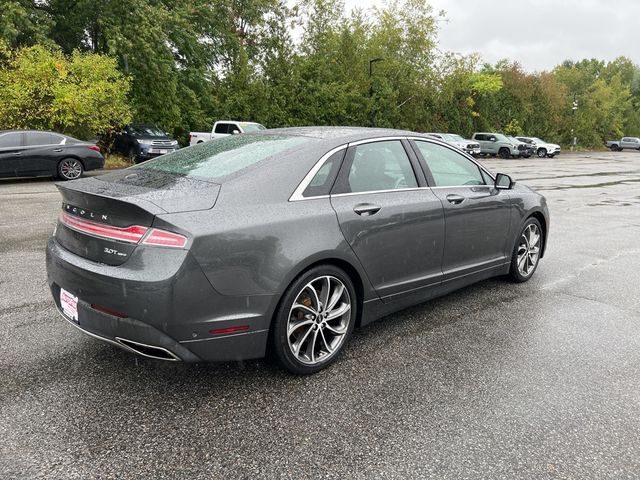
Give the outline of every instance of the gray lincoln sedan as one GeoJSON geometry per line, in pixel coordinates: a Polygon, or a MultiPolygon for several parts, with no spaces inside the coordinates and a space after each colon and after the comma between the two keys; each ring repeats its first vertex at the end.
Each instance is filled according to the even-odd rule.
{"type": "Polygon", "coordinates": [[[193,146],[125,170],[58,185],[63,199],[59,222],[47,248],[48,280],[57,308],[72,325],[91,336],[147,357],[173,361],[225,361],[264,357],[268,352],[285,370],[305,374],[316,372],[333,362],[345,347],[353,329],[390,313],[490,277],[506,275],[518,283],[530,279],[544,253],[550,220],[544,197],[503,174],[493,174],[467,154],[434,138],[406,131],[337,127],[309,127],[273,130],[224,138],[193,146]]]}

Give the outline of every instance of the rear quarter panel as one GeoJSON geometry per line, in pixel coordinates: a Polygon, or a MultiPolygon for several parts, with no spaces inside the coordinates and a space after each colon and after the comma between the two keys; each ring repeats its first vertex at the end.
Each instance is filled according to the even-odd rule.
{"type": "MultiPolygon", "coordinates": [[[[309,266],[323,260],[334,259],[346,262],[356,269],[367,287],[366,277],[352,251],[341,233],[336,216],[327,198],[293,202],[277,203],[259,206],[243,206],[214,209],[190,214],[162,215],[161,219],[191,232],[196,232],[191,252],[216,291],[221,294],[236,296],[281,294],[296,276],[309,266]]],[[[370,288],[364,288],[368,298],[370,288]]]]}

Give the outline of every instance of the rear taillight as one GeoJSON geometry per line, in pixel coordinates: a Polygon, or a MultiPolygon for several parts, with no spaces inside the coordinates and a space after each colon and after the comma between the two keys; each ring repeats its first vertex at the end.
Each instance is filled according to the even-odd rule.
{"type": "Polygon", "coordinates": [[[91,145],[87,147],[90,148],[88,149],[98,152],[100,152],[100,147],[96,145],[91,145]]]}
{"type": "Polygon", "coordinates": [[[87,234],[102,238],[136,244],[141,243],[145,245],[166,247],[183,248],[187,243],[187,238],[182,235],[155,228],[151,228],[135,225],[127,227],[117,227],[87,220],[63,213],[61,217],[61,223],[74,230],[87,234]]]}
{"type": "Polygon", "coordinates": [[[183,248],[187,242],[187,238],[182,235],[154,228],[152,228],[142,241],[142,244],[147,245],[161,246],[183,248]]]}
{"type": "Polygon", "coordinates": [[[188,143],[191,143],[192,136],[193,135],[189,134],[188,143]]]}
{"type": "Polygon", "coordinates": [[[118,227],[107,225],[86,220],[64,213],[62,215],[62,223],[71,228],[78,231],[99,237],[131,243],[138,243],[142,238],[148,229],[142,226],[118,227]]]}

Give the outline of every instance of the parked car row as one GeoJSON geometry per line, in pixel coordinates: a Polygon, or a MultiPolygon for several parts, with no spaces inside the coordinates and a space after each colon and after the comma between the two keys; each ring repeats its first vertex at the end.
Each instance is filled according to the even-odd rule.
{"type": "Polygon", "coordinates": [[[560,154],[561,148],[559,145],[548,143],[536,137],[517,137],[509,136],[499,133],[478,132],[473,134],[470,140],[464,139],[461,135],[446,133],[426,133],[431,137],[436,138],[456,147],[465,152],[475,156],[480,155],[487,156],[499,156],[502,158],[518,158],[522,157],[527,158],[536,155],[541,158],[547,157],[552,158],[556,155],[560,154]]]}
{"type": "MultiPolygon", "coordinates": [[[[57,132],[30,131],[0,131],[0,177],[52,175],[64,180],[79,178],[85,171],[104,167],[104,159],[96,143],[84,142],[57,132]]],[[[548,143],[536,137],[513,137],[498,133],[477,132],[473,134],[471,139],[466,139],[455,133],[427,133],[428,136],[445,142],[473,156],[498,156],[502,158],[528,158],[535,155],[541,158],[552,158],[560,153],[560,146],[548,143]]],[[[178,142],[158,126],[150,124],[134,123],[127,126],[116,135],[111,146],[111,151],[126,156],[136,164],[165,154],[172,153],[180,148],[178,142]]],[[[263,125],[253,122],[222,120],[214,123],[211,132],[190,132],[189,144],[194,145],[236,134],[258,132],[266,129],[263,125]]],[[[626,137],[619,142],[606,142],[613,151],[628,148],[640,149],[640,138],[626,137]]]]}
{"type": "MultiPolygon", "coordinates": [[[[80,177],[86,171],[104,168],[105,160],[96,142],[85,142],[69,136],[54,132],[31,130],[0,130],[0,178],[21,177],[50,176],[63,180],[72,180],[80,177]]],[[[126,126],[116,135],[110,148],[112,152],[122,154],[135,163],[141,162],[174,152],[180,148],[178,142],[171,135],[155,125],[149,124],[135,123],[126,126]]],[[[215,123],[211,133],[204,134],[192,132],[190,139],[191,144],[200,143],[229,135],[264,130],[265,126],[252,122],[220,121],[215,123]]]]}

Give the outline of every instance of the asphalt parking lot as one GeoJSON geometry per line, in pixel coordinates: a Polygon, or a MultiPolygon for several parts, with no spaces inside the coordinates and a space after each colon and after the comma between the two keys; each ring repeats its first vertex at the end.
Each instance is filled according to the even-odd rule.
{"type": "Polygon", "coordinates": [[[496,278],[388,317],[355,333],[344,355],[331,367],[311,377],[293,377],[264,362],[190,365],[148,361],[83,335],[64,322],[55,310],[46,285],[43,248],[60,210],[60,197],[49,179],[0,181],[0,478],[317,478],[617,478],[638,478],[640,469],[640,152],[607,152],[525,160],[486,160],[492,170],[507,173],[547,195],[551,214],[551,235],[547,253],[532,281],[518,286],[496,278]]]}

